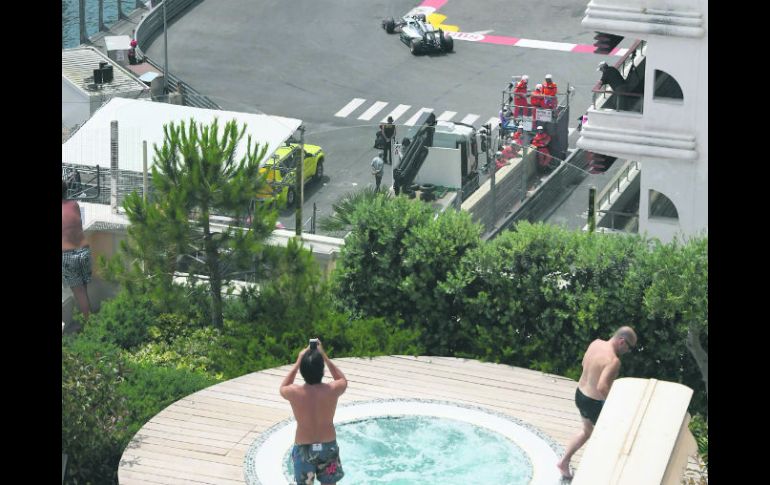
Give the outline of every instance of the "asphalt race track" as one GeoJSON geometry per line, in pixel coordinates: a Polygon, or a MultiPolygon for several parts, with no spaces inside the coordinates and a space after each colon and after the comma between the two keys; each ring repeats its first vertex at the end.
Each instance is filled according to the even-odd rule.
{"type": "MultiPolygon", "coordinates": [[[[591,89],[599,78],[596,68],[598,61],[615,62],[617,58],[592,54],[454,40],[454,53],[413,56],[396,34],[388,35],[380,26],[382,18],[392,16],[398,18],[420,4],[414,0],[289,0],[203,0],[168,27],[169,70],[227,110],[264,113],[302,119],[306,127],[306,142],[321,145],[326,152],[324,183],[306,185],[303,220],[307,220],[316,202],[320,217],[331,213],[331,204],[345,193],[374,182],[368,165],[376,152],[372,147],[378,123],[400,105],[409,106],[397,119],[399,140],[406,132],[405,123],[422,108],[432,109],[437,116],[454,111],[453,120],[473,120],[475,127],[498,115],[501,93],[512,75],[529,74],[531,90],[549,72],[563,93],[568,84],[576,87],[570,108],[574,119],[591,104],[591,89]],[[356,105],[347,115],[344,108],[356,105]]],[[[447,17],[442,23],[457,26],[461,32],[473,32],[562,43],[592,44],[594,32],[582,28],[581,23],[587,1],[547,0],[541,2],[490,0],[449,0],[437,12],[447,17]]],[[[155,60],[164,60],[162,34],[146,52],[155,60]]],[[[280,219],[289,229],[294,227],[293,211],[283,210],[280,219]]],[[[383,185],[391,184],[391,175],[387,167],[383,185]]],[[[629,47],[631,40],[626,38],[620,47],[629,47]]]]}

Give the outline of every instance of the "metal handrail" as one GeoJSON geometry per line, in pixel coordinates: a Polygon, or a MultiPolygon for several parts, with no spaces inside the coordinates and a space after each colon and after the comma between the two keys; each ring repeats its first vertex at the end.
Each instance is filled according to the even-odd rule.
{"type": "MultiPolygon", "coordinates": [[[[610,225],[609,229],[618,230],[615,226],[615,216],[624,217],[630,218],[629,222],[621,229],[624,231],[627,229],[630,224],[636,222],[638,225],[639,214],[619,211],[605,210],[600,210],[596,213],[601,213],[605,216],[610,215],[610,225]]],[[[602,221],[605,219],[602,217],[602,221]]]]}
{"type": "Polygon", "coordinates": [[[639,170],[637,161],[627,161],[627,162],[623,169],[616,174],[615,176],[604,188],[597,199],[598,201],[596,206],[600,208],[607,202],[611,202],[611,196],[615,191],[620,192],[621,179],[629,180],[628,177],[632,168],[639,170]]]}

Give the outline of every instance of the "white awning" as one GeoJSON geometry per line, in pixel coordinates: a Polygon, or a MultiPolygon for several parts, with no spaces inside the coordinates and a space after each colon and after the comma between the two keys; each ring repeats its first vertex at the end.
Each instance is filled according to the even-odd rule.
{"type": "Polygon", "coordinates": [[[112,121],[118,121],[118,160],[120,170],[142,171],[143,161],[143,141],[147,141],[148,165],[151,167],[154,153],[153,145],[162,146],[164,138],[163,126],[171,122],[189,124],[190,119],[208,126],[218,117],[221,131],[226,122],[235,119],[240,128],[245,122],[246,126],[245,135],[236,153],[238,157],[245,155],[249,134],[254,142],[267,146],[267,158],[301,126],[301,120],[270,115],[206,109],[150,101],[121,98],[113,98],[103,106],[70,138],[62,146],[62,163],[110,168],[110,125],[112,121]]]}

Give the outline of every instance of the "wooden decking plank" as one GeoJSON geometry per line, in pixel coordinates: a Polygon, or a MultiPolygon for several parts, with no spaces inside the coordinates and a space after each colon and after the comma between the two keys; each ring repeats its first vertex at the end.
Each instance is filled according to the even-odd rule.
{"type": "Polygon", "coordinates": [[[147,457],[152,458],[162,456],[171,456],[191,458],[203,461],[208,461],[227,464],[237,466],[241,465],[241,461],[235,460],[232,456],[228,454],[231,449],[226,454],[213,453],[209,453],[192,450],[182,450],[178,448],[170,447],[166,447],[162,445],[144,443],[141,448],[133,449],[132,452],[135,456],[147,457]]]}
{"type": "Polygon", "coordinates": [[[146,465],[176,471],[178,476],[187,477],[200,480],[204,478],[222,478],[235,481],[242,480],[243,474],[243,468],[239,465],[231,465],[226,463],[207,460],[201,460],[188,457],[181,457],[165,454],[155,454],[154,457],[139,455],[136,450],[126,450],[123,456],[123,460],[132,461],[146,465]]]}
{"type": "MultiPolygon", "coordinates": [[[[177,419],[188,419],[232,429],[250,429],[250,421],[259,421],[261,418],[253,417],[247,420],[242,417],[233,417],[233,415],[228,413],[224,413],[220,410],[216,411],[208,411],[200,409],[191,409],[180,405],[168,410],[166,416],[177,419]]],[[[264,418],[263,421],[272,421],[272,418],[264,418]]]]}
{"type": "Polygon", "coordinates": [[[183,430],[189,435],[198,435],[224,441],[229,441],[238,440],[248,432],[248,429],[240,430],[230,430],[196,422],[192,420],[175,419],[164,416],[159,416],[152,420],[158,426],[165,426],[169,429],[176,429],[183,430]]]}
{"type": "Polygon", "coordinates": [[[228,441],[214,440],[197,436],[183,435],[166,431],[154,429],[154,425],[150,426],[153,421],[148,421],[134,436],[128,446],[141,446],[142,440],[148,437],[165,439],[171,441],[176,441],[178,449],[189,445],[190,447],[205,446],[227,450],[232,443],[228,441]]]}
{"type": "Polygon", "coordinates": [[[187,450],[204,453],[213,454],[226,455],[229,451],[229,447],[214,446],[175,440],[171,439],[174,436],[164,437],[160,437],[143,434],[141,437],[141,446],[154,445],[163,446],[169,448],[175,448],[181,451],[187,450]]]}
{"type": "Polygon", "coordinates": [[[124,485],[123,474],[128,473],[135,477],[133,481],[125,483],[148,483],[138,479],[144,476],[152,476],[156,483],[171,485],[185,484],[204,485],[242,485],[246,482],[244,478],[231,478],[205,475],[172,469],[162,466],[143,464],[140,469],[134,469],[121,467],[119,470],[119,481],[120,485],[124,485]]]}
{"type": "MultiPolygon", "coordinates": [[[[459,388],[476,389],[489,394],[500,395],[500,388],[489,384],[485,382],[471,381],[464,381],[450,375],[446,376],[421,375],[417,376],[413,373],[403,374],[390,372],[387,374],[389,382],[427,382],[433,385],[440,386],[445,389],[452,388],[459,388]]],[[[543,398],[555,397],[559,394],[563,394],[565,387],[549,389],[546,392],[531,386],[528,388],[522,385],[518,386],[507,386],[506,389],[512,391],[517,391],[532,396],[545,397],[543,398]]],[[[366,367],[354,367],[349,365],[346,374],[358,378],[357,380],[367,380],[381,378],[382,372],[378,369],[369,369],[366,367]]]]}
{"type": "Polygon", "coordinates": [[[158,425],[166,426],[172,429],[184,430],[184,432],[197,434],[215,439],[229,440],[234,437],[239,437],[249,431],[247,429],[241,430],[236,430],[221,428],[196,422],[195,420],[182,420],[172,418],[165,416],[156,416],[152,421],[158,425]]]}
{"type": "MultiPolygon", "coordinates": [[[[562,377],[553,376],[535,371],[517,368],[501,364],[475,362],[463,365],[451,360],[444,358],[429,363],[422,361],[389,357],[371,364],[375,366],[388,366],[393,369],[397,368],[405,372],[412,372],[419,371],[420,375],[444,376],[449,375],[455,376],[460,380],[473,382],[481,379],[493,386],[499,386],[503,387],[507,384],[514,383],[546,389],[560,389],[564,384],[571,383],[574,387],[575,381],[562,377]]],[[[350,363],[357,363],[352,359],[350,363]]]]}
{"type": "MultiPolygon", "coordinates": [[[[244,403],[219,396],[209,395],[202,395],[196,397],[195,403],[181,400],[177,402],[187,406],[206,405],[210,405],[216,408],[220,408],[226,407],[229,412],[237,416],[241,416],[245,419],[250,419],[257,415],[260,417],[273,417],[276,419],[284,419],[279,417],[291,412],[288,402],[284,402],[283,407],[279,408],[274,406],[267,407],[260,404],[248,403],[244,403]]],[[[259,391],[255,387],[255,392],[259,391]]]]}

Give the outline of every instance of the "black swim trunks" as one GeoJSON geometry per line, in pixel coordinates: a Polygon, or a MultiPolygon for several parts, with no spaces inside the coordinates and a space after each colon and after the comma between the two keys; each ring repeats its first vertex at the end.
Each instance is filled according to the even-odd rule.
{"type": "Polygon", "coordinates": [[[575,403],[580,412],[581,416],[591,421],[595,425],[604,404],[604,401],[597,400],[586,396],[577,387],[575,395],[575,403]]]}

